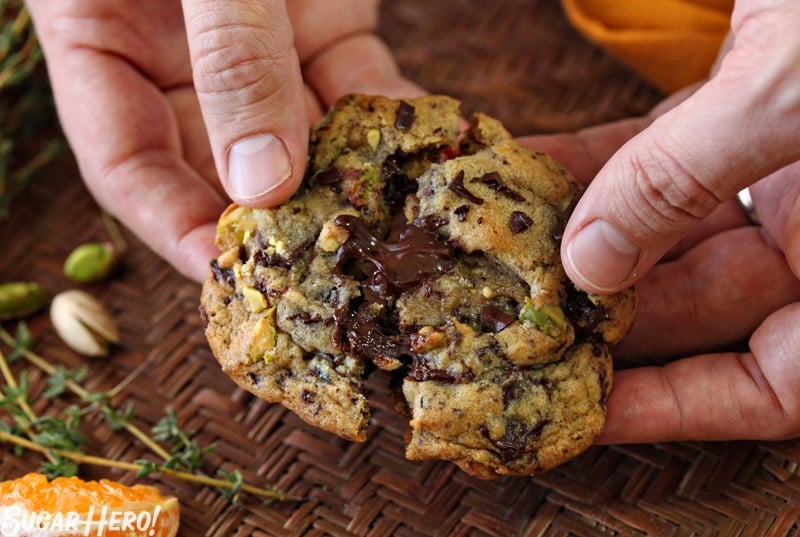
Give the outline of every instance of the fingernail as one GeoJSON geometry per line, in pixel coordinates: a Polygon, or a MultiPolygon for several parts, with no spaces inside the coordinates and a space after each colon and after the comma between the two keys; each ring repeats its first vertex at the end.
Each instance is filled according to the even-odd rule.
{"type": "Polygon", "coordinates": [[[273,135],[261,134],[242,139],[231,146],[228,159],[228,178],[227,185],[232,196],[245,200],[263,195],[275,189],[288,179],[291,174],[291,164],[287,149],[281,140],[273,135]]]}
{"type": "Polygon", "coordinates": [[[567,247],[567,257],[575,270],[585,281],[600,291],[613,291],[630,278],[631,274],[639,259],[639,250],[635,244],[618,230],[604,220],[595,220],[580,231],[567,247]]]}

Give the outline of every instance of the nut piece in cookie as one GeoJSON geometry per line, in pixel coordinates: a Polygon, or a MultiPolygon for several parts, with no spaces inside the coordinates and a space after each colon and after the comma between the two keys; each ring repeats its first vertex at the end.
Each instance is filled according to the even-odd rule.
{"type": "Polygon", "coordinates": [[[606,298],[582,293],[569,282],[559,260],[559,230],[580,189],[567,171],[551,157],[519,146],[497,120],[478,114],[467,132],[459,133],[458,101],[433,95],[404,101],[353,94],[342,99],[311,132],[307,175],[298,193],[281,207],[258,210],[233,206],[220,217],[216,238],[222,254],[213,262],[203,289],[202,306],[210,346],[225,372],[242,387],[267,401],[280,403],[311,424],[351,440],[365,440],[370,414],[362,383],[376,367],[399,377],[410,418],[407,458],[451,460],[467,472],[485,478],[509,474],[528,475],[554,467],[585,450],[599,436],[605,422],[605,404],[613,381],[608,346],[622,339],[632,322],[635,305],[634,289],[606,298]]]}

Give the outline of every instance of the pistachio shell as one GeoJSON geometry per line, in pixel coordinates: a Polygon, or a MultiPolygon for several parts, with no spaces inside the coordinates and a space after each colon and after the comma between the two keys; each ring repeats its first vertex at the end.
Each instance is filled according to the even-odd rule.
{"type": "Polygon", "coordinates": [[[36,312],[46,303],[48,297],[45,289],[39,284],[35,282],[7,282],[0,285],[0,321],[21,318],[36,312]]]}
{"type": "Polygon", "coordinates": [[[110,276],[116,268],[120,257],[117,250],[110,242],[91,242],[80,245],[72,251],[65,261],[63,269],[65,275],[76,282],[85,283],[97,282],[110,276]]]}
{"type": "Polygon", "coordinates": [[[51,320],[56,331],[61,338],[70,348],[83,355],[94,357],[108,356],[110,344],[119,342],[119,337],[117,325],[109,313],[102,304],[86,292],[78,290],[69,290],[57,294],[53,299],[50,310],[51,320]]]}

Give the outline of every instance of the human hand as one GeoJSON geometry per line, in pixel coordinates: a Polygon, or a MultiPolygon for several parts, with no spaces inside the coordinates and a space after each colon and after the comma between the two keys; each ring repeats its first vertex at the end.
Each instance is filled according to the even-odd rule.
{"type": "Polygon", "coordinates": [[[554,154],[590,184],[564,232],[562,256],[568,275],[583,289],[606,294],[637,282],[641,303],[632,332],[616,353],[624,358],[693,356],[664,365],[619,370],[608,406],[608,420],[601,442],[614,443],[680,440],[779,439],[800,435],[800,370],[796,363],[800,350],[800,150],[796,138],[800,128],[800,93],[796,87],[800,72],[800,39],[796,31],[800,5],[790,1],[738,1],[733,14],[731,37],[710,80],[671,98],[647,117],[589,129],[575,135],[532,138],[526,143],[554,154]],[[750,224],[731,198],[749,184],[763,229],[750,224]],[[722,351],[747,340],[747,349],[722,351]]]}
{"type": "Polygon", "coordinates": [[[310,0],[241,0],[232,3],[219,0],[112,0],[55,1],[27,0],[45,53],[60,119],[86,183],[97,201],[185,275],[199,281],[204,278],[209,260],[217,255],[213,242],[217,218],[231,199],[243,205],[260,206],[277,204],[291,196],[302,178],[306,158],[308,126],[341,95],[350,91],[410,96],[421,93],[421,89],[402,78],[386,46],[372,33],[377,21],[376,0],[321,2],[310,0]]]}

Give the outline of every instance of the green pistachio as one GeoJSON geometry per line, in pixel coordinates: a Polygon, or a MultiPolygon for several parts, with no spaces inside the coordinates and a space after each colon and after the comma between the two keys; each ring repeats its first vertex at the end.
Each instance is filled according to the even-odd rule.
{"type": "Polygon", "coordinates": [[[562,309],[557,304],[545,304],[537,305],[531,298],[526,298],[525,303],[522,308],[518,317],[521,322],[533,322],[539,331],[551,337],[557,337],[565,332],[567,325],[567,321],[562,309]]]}
{"type": "Polygon", "coordinates": [[[108,277],[116,269],[120,257],[118,251],[110,242],[90,242],[78,246],[66,259],[63,269],[65,275],[74,281],[82,283],[90,283],[99,281],[108,277]]]}
{"type": "Polygon", "coordinates": [[[7,282],[0,285],[0,321],[21,318],[31,314],[40,309],[47,301],[48,296],[44,288],[40,284],[33,282],[7,282]]]}

